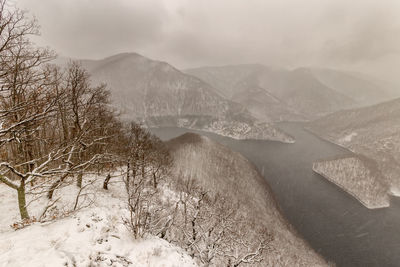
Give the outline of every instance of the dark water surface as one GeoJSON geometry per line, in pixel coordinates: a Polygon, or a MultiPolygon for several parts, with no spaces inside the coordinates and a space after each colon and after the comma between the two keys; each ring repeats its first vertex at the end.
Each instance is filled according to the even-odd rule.
{"type": "Polygon", "coordinates": [[[277,142],[250,140],[240,141],[209,133],[179,128],[162,128],[150,130],[164,140],[178,136],[186,132],[195,132],[209,137],[216,141],[225,145],[242,154],[256,165],[269,183],[284,214],[300,235],[304,237],[316,251],[339,266],[358,266],[362,267],[373,266],[400,266],[400,200],[393,197],[390,208],[369,210],[348,194],[312,171],[312,163],[316,160],[337,155],[350,154],[346,149],[325,141],[304,130],[302,123],[280,123],[279,127],[296,138],[296,144],[285,144],[277,142]]]}

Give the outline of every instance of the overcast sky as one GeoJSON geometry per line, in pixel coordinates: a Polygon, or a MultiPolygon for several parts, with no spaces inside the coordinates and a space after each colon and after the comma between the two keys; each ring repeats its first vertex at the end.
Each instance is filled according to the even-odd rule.
{"type": "Polygon", "coordinates": [[[389,79],[400,82],[400,0],[14,0],[18,6],[28,10],[37,17],[41,26],[42,37],[37,43],[50,46],[63,56],[78,58],[103,58],[121,52],[137,52],[147,57],[166,61],[179,68],[193,67],[204,65],[220,65],[244,63],[258,63],[288,67],[307,66],[318,66],[357,70],[370,73],[383,79],[389,79]]]}

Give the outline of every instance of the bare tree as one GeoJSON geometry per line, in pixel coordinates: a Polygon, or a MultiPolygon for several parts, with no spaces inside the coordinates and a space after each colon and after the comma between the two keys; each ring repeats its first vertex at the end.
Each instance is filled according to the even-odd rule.
{"type": "Polygon", "coordinates": [[[143,237],[147,233],[158,235],[164,237],[168,228],[171,224],[171,217],[168,213],[172,210],[171,206],[166,205],[160,201],[160,192],[158,185],[161,180],[169,171],[171,164],[171,159],[168,151],[162,142],[157,138],[139,126],[138,124],[130,123],[126,128],[125,133],[126,137],[121,139],[126,140],[125,149],[121,151],[121,162],[126,164],[126,174],[124,180],[127,193],[127,202],[129,213],[129,217],[124,219],[126,224],[132,232],[135,238],[143,237]]]}
{"type": "Polygon", "coordinates": [[[249,221],[243,222],[243,218],[237,222],[235,228],[230,228],[228,239],[225,243],[222,252],[222,256],[226,259],[229,267],[236,267],[247,264],[252,265],[261,263],[264,259],[265,253],[269,250],[271,241],[273,240],[273,236],[265,228],[255,225],[254,222],[249,221]],[[249,228],[253,230],[253,233],[249,232],[249,228]]]}
{"type": "Polygon", "coordinates": [[[167,239],[183,248],[195,259],[203,266],[215,266],[226,264],[229,266],[237,266],[245,264],[255,264],[263,261],[265,254],[273,237],[263,228],[254,224],[250,219],[244,218],[240,211],[240,205],[228,198],[206,191],[192,178],[181,178],[177,180],[176,189],[179,193],[179,200],[177,203],[177,209],[174,213],[172,225],[169,229],[167,239]]]}
{"type": "Polygon", "coordinates": [[[50,50],[34,47],[29,40],[29,36],[38,33],[36,21],[27,19],[25,13],[14,7],[8,5],[7,1],[0,1],[0,81],[1,85],[0,96],[0,152],[1,156],[0,169],[0,182],[17,191],[20,214],[22,219],[29,219],[29,214],[27,208],[26,194],[38,194],[48,192],[48,198],[52,197],[54,190],[60,186],[67,177],[78,175],[78,185],[83,173],[91,169],[105,155],[108,138],[113,135],[112,127],[116,125],[116,120],[108,105],[109,94],[104,85],[96,86],[91,86],[88,74],[76,63],[71,63],[65,73],[58,68],[48,64],[55,56],[50,50]]]}
{"type": "Polygon", "coordinates": [[[151,145],[149,153],[150,167],[150,172],[152,177],[152,181],[154,188],[157,188],[158,184],[162,178],[169,174],[173,162],[171,157],[169,151],[163,142],[158,138],[154,136],[151,136],[151,145]]]}
{"type": "Polygon", "coordinates": [[[0,60],[1,71],[0,76],[1,80],[0,105],[0,150],[5,156],[0,164],[0,180],[11,188],[17,190],[21,218],[28,219],[29,215],[26,208],[25,185],[33,182],[38,176],[36,172],[59,154],[55,150],[45,160],[41,155],[42,150],[49,150],[38,136],[45,131],[45,123],[54,115],[56,99],[62,96],[54,91],[53,82],[54,82],[51,69],[42,66],[53,58],[53,54],[47,50],[34,48],[29,41],[27,36],[36,32],[36,23],[26,19],[24,13],[17,9],[9,12],[6,7],[6,1],[0,1],[0,31],[1,35],[0,60]]]}
{"type": "MultiPolygon", "coordinates": [[[[2,81],[4,77],[15,70],[9,66],[12,66],[13,58],[13,51],[15,51],[15,47],[21,45],[21,43],[29,43],[27,37],[39,34],[39,28],[36,20],[27,17],[26,12],[15,7],[10,1],[4,0],[0,0],[0,55],[1,59],[0,66],[0,78],[2,81]]],[[[3,83],[0,90],[6,90],[9,88],[3,87],[3,83]]]]}
{"type": "Polygon", "coordinates": [[[81,188],[84,172],[93,169],[95,164],[103,165],[107,162],[103,159],[107,156],[108,147],[116,131],[120,125],[116,119],[113,111],[108,107],[109,101],[109,94],[104,85],[94,86],[90,84],[89,76],[79,63],[75,62],[71,62],[68,66],[60,89],[65,93],[64,101],[58,101],[58,126],[60,129],[60,141],[64,144],[69,144],[74,151],[71,155],[67,162],[69,170],[52,184],[48,193],[48,198],[51,199],[55,190],[62,185],[64,180],[69,176],[77,176],[77,186],[81,188]]]}

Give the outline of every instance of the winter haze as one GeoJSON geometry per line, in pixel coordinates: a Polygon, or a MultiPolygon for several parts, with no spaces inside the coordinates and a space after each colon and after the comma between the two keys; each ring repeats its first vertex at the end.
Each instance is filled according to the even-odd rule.
{"type": "Polygon", "coordinates": [[[58,267],[115,266],[217,267],[276,267],[398,267],[400,260],[400,59],[400,1],[395,0],[85,0],[0,0],[0,241],[0,267],[58,267]]]}
{"type": "Polygon", "coordinates": [[[259,63],[293,68],[303,66],[319,66],[366,72],[376,77],[400,83],[396,70],[400,67],[400,2],[395,0],[378,1],[374,0],[337,1],[319,0],[292,1],[260,0],[243,1],[239,0],[228,1],[142,0],[113,0],[82,1],[74,0],[67,1],[57,0],[17,0],[18,5],[31,11],[40,21],[42,28],[42,36],[38,42],[52,47],[61,55],[66,57],[98,59],[118,53],[134,51],[141,54],[169,62],[180,68],[247,63],[259,63]]]}

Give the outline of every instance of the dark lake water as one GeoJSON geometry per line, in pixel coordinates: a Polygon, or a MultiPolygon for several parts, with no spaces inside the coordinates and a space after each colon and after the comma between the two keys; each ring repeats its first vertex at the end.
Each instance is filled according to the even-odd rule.
{"type": "Polygon", "coordinates": [[[302,123],[280,123],[279,127],[296,138],[296,144],[285,144],[278,142],[269,141],[247,140],[241,141],[209,133],[179,128],[165,128],[151,129],[154,133],[164,140],[178,136],[186,132],[195,132],[209,137],[216,141],[225,145],[242,154],[256,165],[269,183],[285,216],[303,238],[319,253],[329,260],[334,262],[339,266],[366,266],[400,266],[400,202],[399,198],[393,198],[389,208],[369,210],[348,194],[312,171],[312,163],[316,160],[337,155],[350,154],[346,149],[325,141],[304,130],[302,123]]]}

